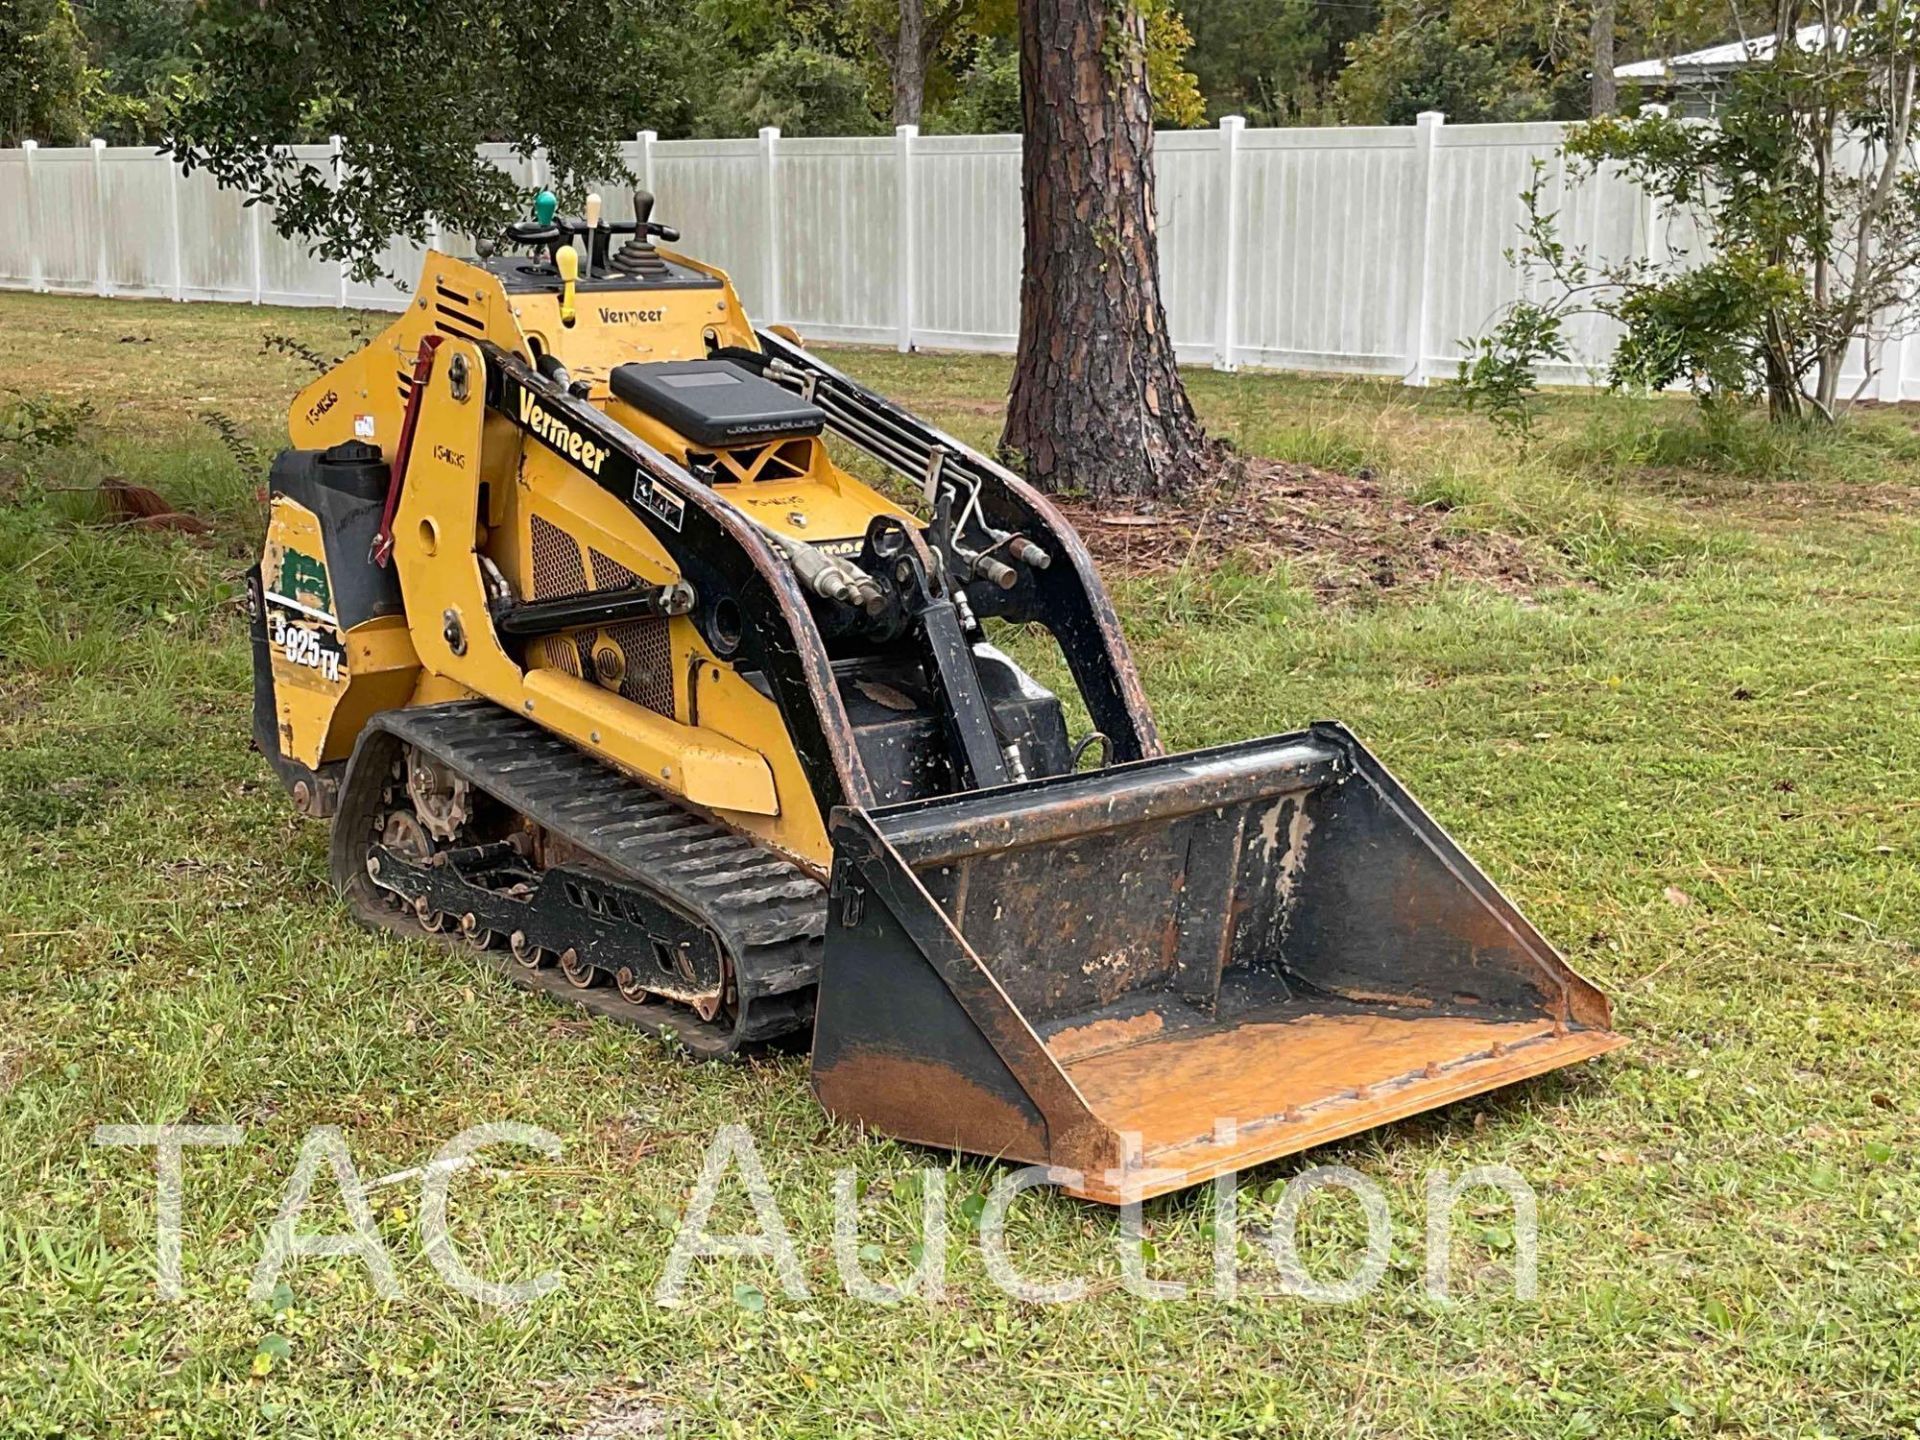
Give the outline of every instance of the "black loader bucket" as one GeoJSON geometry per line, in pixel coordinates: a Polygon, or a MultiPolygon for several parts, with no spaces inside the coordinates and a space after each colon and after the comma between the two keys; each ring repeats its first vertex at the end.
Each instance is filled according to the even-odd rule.
{"type": "Polygon", "coordinates": [[[1074,1172],[1055,1177],[1070,1193],[1110,1203],[1171,1191],[1597,1055],[1620,1045],[1605,997],[1576,973],[1346,729],[1326,723],[1308,731],[984,791],[832,816],[836,859],[813,1053],[813,1087],[830,1112],[898,1138],[1074,1172]]]}

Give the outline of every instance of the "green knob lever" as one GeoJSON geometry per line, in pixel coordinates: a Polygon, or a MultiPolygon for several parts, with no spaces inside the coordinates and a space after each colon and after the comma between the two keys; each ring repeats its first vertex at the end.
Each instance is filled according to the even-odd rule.
{"type": "Polygon", "coordinates": [[[542,225],[552,224],[556,213],[558,203],[556,195],[548,190],[542,190],[535,198],[533,207],[535,220],[542,225]]]}

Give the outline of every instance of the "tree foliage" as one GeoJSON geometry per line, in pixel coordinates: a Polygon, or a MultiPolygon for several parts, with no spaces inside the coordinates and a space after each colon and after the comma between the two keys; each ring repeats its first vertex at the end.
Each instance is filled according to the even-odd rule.
{"type": "MultiPolygon", "coordinates": [[[[270,207],[278,231],[307,238],[319,259],[344,259],[369,276],[390,239],[423,240],[433,222],[450,231],[490,232],[526,198],[500,167],[475,155],[481,142],[501,142],[521,157],[543,152],[563,190],[624,177],[617,142],[646,127],[664,136],[748,136],[767,124],[798,136],[882,133],[900,104],[901,0],[638,0],[555,0],[537,7],[486,0],[85,0],[0,0],[0,140],[76,144],[95,134],[118,144],[156,144],[270,207]],[[336,137],[342,141],[341,164],[294,150],[336,137]]],[[[926,23],[921,49],[925,128],[943,132],[1016,130],[1020,124],[1014,0],[916,0],[926,23]]],[[[1135,0],[1146,23],[1150,83],[1161,124],[1202,124],[1205,104],[1182,60],[1191,40],[1171,0],[1135,0]]]]}
{"type": "Polygon", "coordinates": [[[764,126],[777,126],[786,134],[800,136],[864,135],[878,133],[882,126],[868,103],[869,80],[857,63],[830,51],[782,40],[740,68],[700,116],[700,128],[718,136],[750,136],[764,126]]]}
{"type": "Polygon", "coordinates": [[[624,0],[552,0],[534,8],[507,0],[281,0],[269,7],[246,0],[203,0],[200,57],[191,90],[176,108],[168,146],[187,164],[273,205],[273,223],[282,234],[307,237],[319,258],[348,260],[369,275],[390,236],[424,240],[431,216],[450,229],[491,234],[520,206],[521,193],[506,173],[475,153],[482,141],[504,142],[523,157],[542,149],[563,187],[624,174],[615,145],[642,124],[656,59],[624,0]],[[269,141],[339,135],[345,172],[336,182],[328,162],[294,158],[287,146],[269,141]]]}
{"type": "Polygon", "coordinates": [[[1253,127],[1325,122],[1332,118],[1335,80],[1347,62],[1347,47],[1379,23],[1379,5],[1362,0],[1330,7],[1314,0],[1186,0],[1179,9],[1195,40],[1188,58],[1212,118],[1241,113],[1253,127]]]}
{"type": "Polygon", "coordinates": [[[1442,111],[1453,123],[1481,123],[1551,119],[1561,104],[1550,65],[1529,47],[1468,38],[1451,19],[1391,15],[1385,24],[1348,46],[1349,63],[1337,82],[1341,114],[1357,124],[1410,125],[1421,111],[1442,111]]]}
{"type": "Polygon", "coordinates": [[[86,61],[84,38],[68,0],[0,0],[0,144],[12,146],[29,137],[56,144],[74,144],[86,137],[89,92],[92,80],[86,61]]]}
{"type": "MultiPolygon", "coordinates": [[[[1582,118],[1590,114],[1596,0],[1385,0],[1376,24],[1349,42],[1336,86],[1338,115],[1351,124],[1406,124],[1423,109],[1441,109],[1453,123],[1582,118]]],[[[1614,47],[1636,55],[1688,48],[1718,37],[1728,20],[1719,0],[1604,0],[1613,13],[1614,47]]]]}
{"type": "Polygon", "coordinates": [[[1194,39],[1183,18],[1169,0],[1140,0],[1144,26],[1147,87],[1156,123],[1177,128],[1191,128],[1206,124],[1207,108],[1195,74],[1184,67],[1194,39]]]}
{"type": "Polygon", "coordinates": [[[1855,0],[1810,40],[1799,32],[1802,17],[1791,2],[1778,11],[1773,57],[1733,74],[1716,124],[1692,123],[1653,113],[1633,119],[1601,118],[1572,132],[1563,151],[1576,175],[1614,164],[1699,239],[1666,264],[1643,257],[1605,264],[1562,242],[1538,182],[1525,195],[1527,219],[1515,262],[1527,271],[1536,295],[1511,306],[1462,370],[1471,395],[1487,400],[1512,391],[1512,379],[1555,355],[1547,345],[1576,313],[1604,314],[1624,328],[1609,373],[1615,387],[1645,389],[1686,384],[1714,407],[1764,396],[1773,419],[1834,418],[1852,398],[1841,391],[1846,354],[1857,337],[1884,338],[1889,319],[1920,299],[1920,157],[1915,144],[1916,77],[1920,75],[1920,8],[1905,0],[1869,8],[1869,0],[1855,0]]]}
{"type": "Polygon", "coordinates": [[[195,67],[193,40],[194,0],[80,0],[76,12],[85,35],[88,60],[94,82],[90,89],[89,132],[116,144],[153,144],[165,137],[174,99],[184,90],[195,67]]]}
{"type": "MultiPolygon", "coordinates": [[[[1455,121],[1583,114],[1596,0],[1139,0],[1147,28],[1150,88],[1157,125],[1190,127],[1236,112],[1256,125],[1398,122],[1425,107],[1443,107],[1455,121]]],[[[1017,26],[1015,0],[686,0],[676,5],[640,0],[607,29],[579,32],[577,64],[591,71],[622,52],[638,51],[648,59],[633,88],[647,125],[665,137],[740,135],[765,122],[797,134],[872,133],[911,119],[932,133],[1005,132],[1020,129],[1012,84],[1017,26]]],[[[118,143],[152,143],[166,135],[176,101],[195,93],[203,63],[219,71],[237,4],[218,0],[68,0],[85,36],[84,59],[53,92],[66,100],[31,117],[39,139],[64,143],[95,133],[118,143]]],[[[1729,32],[1721,0],[1603,0],[1617,9],[1622,58],[1703,43],[1729,32]]],[[[345,32],[379,32],[383,5],[347,0],[329,10],[253,2],[258,17],[304,26],[318,14],[345,32]]],[[[454,0],[453,18],[462,23],[553,28],[531,11],[510,12],[489,0],[454,0]]],[[[1,23],[24,35],[18,16],[64,14],[57,0],[0,0],[1,23]]],[[[29,63],[0,79],[15,84],[45,66],[29,63]]],[[[19,43],[4,52],[44,61],[19,43]]],[[[441,28],[422,25],[417,38],[432,39],[441,28]]],[[[324,138],[310,131],[275,139],[324,138]]]]}
{"type": "Polygon", "coordinates": [[[968,55],[992,0],[848,0],[815,0],[836,44],[865,68],[875,109],[887,115],[893,124],[921,124],[928,99],[945,99],[952,94],[955,65],[968,55]]]}
{"type": "Polygon", "coordinates": [[[1018,51],[1011,42],[997,40],[978,45],[964,73],[956,78],[954,93],[929,112],[925,127],[931,133],[962,134],[1018,134],[1022,126],[1018,51]]]}
{"type": "MultiPolygon", "coordinates": [[[[921,0],[924,73],[919,77],[925,106],[915,118],[900,109],[906,5],[900,0],[769,0],[790,5],[809,35],[858,59],[869,76],[869,103],[877,113],[940,133],[1012,133],[1021,130],[1017,67],[1018,7],[1014,0],[921,0]]],[[[1157,124],[1177,128],[1204,124],[1208,114],[1195,77],[1185,64],[1194,40],[1173,0],[1133,0],[1144,25],[1149,91],[1157,124]]]]}

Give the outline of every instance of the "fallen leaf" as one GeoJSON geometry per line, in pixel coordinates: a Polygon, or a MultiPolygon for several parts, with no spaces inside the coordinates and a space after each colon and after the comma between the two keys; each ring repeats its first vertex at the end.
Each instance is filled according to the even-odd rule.
{"type": "Polygon", "coordinates": [[[896,688],[877,681],[861,680],[856,682],[856,687],[863,695],[890,710],[905,712],[919,708],[912,698],[896,688]]]}

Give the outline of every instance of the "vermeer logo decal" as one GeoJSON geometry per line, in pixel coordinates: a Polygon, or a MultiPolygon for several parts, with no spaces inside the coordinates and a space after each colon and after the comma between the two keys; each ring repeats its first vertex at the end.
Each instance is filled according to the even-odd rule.
{"type": "Polygon", "coordinates": [[[597,478],[609,454],[608,448],[592,441],[563,418],[549,411],[537,401],[531,392],[521,389],[518,399],[518,419],[521,424],[556,451],[576,463],[584,470],[597,478]]]}

